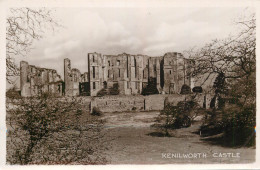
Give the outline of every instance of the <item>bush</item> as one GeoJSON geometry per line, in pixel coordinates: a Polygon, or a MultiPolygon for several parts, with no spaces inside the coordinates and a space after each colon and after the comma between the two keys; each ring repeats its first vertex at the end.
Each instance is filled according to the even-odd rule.
{"type": "Polygon", "coordinates": [[[10,100],[6,105],[6,110],[7,138],[6,142],[7,150],[6,160],[8,164],[79,164],[101,164],[106,162],[103,151],[106,150],[107,142],[104,146],[105,139],[102,139],[103,133],[103,122],[95,117],[86,117],[86,107],[79,98],[55,98],[47,94],[43,94],[42,96],[32,97],[10,100]]]}
{"type": "Polygon", "coordinates": [[[176,107],[178,108],[174,110],[177,112],[176,117],[176,119],[173,125],[176,128],[189,127],[191,124],[193,120],[197,114],[198,104],[196,102],[192,101],[181,101],[180,103],[179,101],[176,107]]]}
{"type": "Polygon", "coordinates": [[[201,86],[196,86],[191,90],[195,93],[202,93],[203,91],[201,86]]]}
{"type": "Polygon", "coordinates": [[[184,84],[181,89],[180,95],[181,94],[190,94],[191,93],[191,89],[188,85],[184,84]]]}
{"type": "Polygon", "coordinates": [[[92,115],[97,116],[101,116],[102,114],[102,113],[99,108],[95,107],[94,106],[91,114],[92,115]]]}
{"type": "Polygon", "coordinates": [[[145,95],[159,94],[159,92],[157,88],[156,78],[149,78],[148,84],[147,87],[146,87],[142,89],[142,93],[140,94],[145,95]]]}
{"type": "Polygon", "coordinates": [[[109,94],[112,95],[118,95],[119,93],[119,87],[118,83],[113,84],[113,87],[111,88],[109,88],[109,94]]]}
{"type": "Polygon", "coordinates": [[[240,107],[237,105],[233,105],[233,107],[225,108],[221,109],[223,110],[209,112],[211,115],[209,120],[205,121],[203,127],[202,125],[200,129],[204,135],[209,136],[217,135],[218,134],[222,134],[221,139],[221,143],[228,146],[255,146],[255,131],[254,127],[256,126],[256,111],[254,103],[253,105],[246,107],[240,107]]]}
{"type": "Polygon", "coordinates": [[[255,129],[254,129],[256,125],[256,111],[254,106],[249,107],[241,108],[241,111],[237,112],[237,109],[233,109],[225,110],[223,114],[224,114],[223,118],[224,132],[224,137],[232,142],[231,144],[235,146],[251,146],[255,145],[255,129]]]}
{"type": "Polygon", "coordinates": [[[166,135],[168,134],[168,130],[166,129],[175,129],[185,127],[189,127],[196,116],[197,115],[198,105],[196,102],[192,101],[182,101],[178,103],[177,106],[174,106],[169,103],[166,104],[160,115],[161,119],[160,120],[164,119],[163,127],[165,130],[166,135]]]}
{"type": "Polygon", "coordinates": [[[12,99],[17,99],[21,98],[20,91],[17,91],[15,87],[13,88],[11,88],[6,91],[6,97],[12,99]]]}
{"type": "Polygon", "coordinates": [[[106,89],[102,88],[97,94],[98,97],[101,97],[107,95],[107,93],[106,89]]]}

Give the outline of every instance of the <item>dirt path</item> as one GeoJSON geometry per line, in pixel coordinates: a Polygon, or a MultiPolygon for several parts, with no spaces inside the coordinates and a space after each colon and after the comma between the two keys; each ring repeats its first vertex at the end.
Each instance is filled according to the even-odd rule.
{"type": "Polygon", "coordinates": [[[111,142],[111,146],[108,152],[111,164],[161,164],[184,163],[250,163],[255,161],[255,149],[251,148],[227,148],[217,145],[213,145],[201,139],[200,135],[195,133],[198,129],[200,125],[200,121],[190,126],[192,127],[175,130],[171,132],[174,137],[161,137],[148,135],[153,132],[158,132],[158,130],[151,127],[159,113],[160,112],[141,112],[137,113],[115,113],[105,114],[102,118],[106,120],[106,129],[107,137],[115,139],[111,142]]]}

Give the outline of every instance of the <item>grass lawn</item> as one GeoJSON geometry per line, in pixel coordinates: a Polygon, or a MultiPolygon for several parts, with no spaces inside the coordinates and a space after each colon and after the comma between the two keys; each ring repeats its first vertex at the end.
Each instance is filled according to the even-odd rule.
{"type": "Polygon", "coordinates": [[[172,137],[160,137],[150,134],[157,134],[160,130],[150,126],[154,123],[155,119],[159,114],[159,112],[134,112],[132,113],[103,113],[102,119],[106,120],[105,126],[106,128],[106,137],[110,139],[114,139],[111,144],[112,145],[107,152],[108,153],[111,164],[163,164],[186,163],[209,163],[207,164],[216,163],[251,163],[255,161],[255,148],[228,148],[217,144],[213,144],[206,141],[196,133],[202,121],[197,121],[190,127],[170,131],[172,137]],[[185,154],[192,153],[194,156],[197,152],[197,158],[190,156],[193,158],[165,158],[165,153],[176,154],[185,154]],[[207,158],[198,157],[198,153],[204,153],[207,158]],[[233,153],[233,158],[232,155],[224,157],[226,153],[233,153]],[[239,158],[237,154],[237,153],[239,153],[239,158]]]}

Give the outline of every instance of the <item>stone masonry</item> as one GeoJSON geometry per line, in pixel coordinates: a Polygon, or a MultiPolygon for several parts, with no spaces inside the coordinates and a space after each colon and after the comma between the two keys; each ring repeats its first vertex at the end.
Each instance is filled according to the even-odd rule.
{"type": "Polygon", "coordinates": [[[87,57],[87,69],[88,71],[82,74],[77,68],[71,68],[71,62],[68,58],[64,59],[64,80],[63,82],[55,70],[40,68],[34,66],[28,65],[28,63],[24,61],[21,62],[21,96],[32,96],[41,94],[43,92],[49,92],[61,96],[63,95],[68,96],[96,96],[100,90],[114,87],[115,83],[118,86],[119,94],[126,95],[130,95],[141,94],[143,89],[149,84],[150,80],[154,80],[156,83],[156,87],[160,94],[176,94],[180,93],[181,89],[184,84],[193,87],[192,78],[188,76],[189,71],[189,66],[192,62],[188,59],[184,58],[182,54],[174,52],[168,52],[162,56],[154,57],[150,57],[146,55],[133,55],[124,53],[117,55],[104,55],[94,52],[96,53],[89,53],[87,57]]]}
{"type": "Polygon", "coordinates": [[[20,61],[20,82],[21,96],[26,97],[35,96],[44,93],[51,93],[55,95],[60,96],[64,95],[63,86],[63,82],[60,75],[57,74],[56,70],[51,69],[41,68],[31,65],[24,61],[20,61]]]}

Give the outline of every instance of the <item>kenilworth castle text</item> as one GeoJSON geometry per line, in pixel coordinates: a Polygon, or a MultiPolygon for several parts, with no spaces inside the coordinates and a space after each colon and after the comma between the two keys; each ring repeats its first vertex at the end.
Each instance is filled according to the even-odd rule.
{"type": "Polygon", "coordinates": [[[192,61],[185,58],[181,53],[173,52],[168,52],[162,56],[152,57],[145,55],[132,55],[124,53],[117,55],[104,55],[95,52],[87,54],[87,72],[81,73],[79,69],[75,68],[71,68],[71,62],[69,58],[64,59],[64,81],[55,69],[40,68],[36,66],[32,65],[25,61],[20,61],[20,79],[21,95],[25,97],[39,95],[43,93],[51,93],[60,96],[96,96],[102,89],[105,93],[106,90],[114,87],[118,87],[118,94],[130,95],[141,94],[143,89],[152,84],[157,89],[159,94],[171,94],[180,93],[182,86],[187,85],[192,88],[194,84],[193,78],[189,76],[190,68],[192,61]]]}

